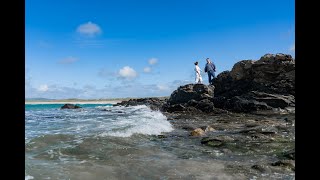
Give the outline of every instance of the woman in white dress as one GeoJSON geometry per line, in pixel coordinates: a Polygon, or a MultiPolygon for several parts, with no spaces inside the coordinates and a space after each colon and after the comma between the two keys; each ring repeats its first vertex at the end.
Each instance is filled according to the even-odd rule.
{"type": "Polygon", "coordinates": [[[195,83],[202,83],[201,70],[198,65],[198,62],[193,63],[195,64],[195,70],[194,68],[195,72],[195,83]]]}

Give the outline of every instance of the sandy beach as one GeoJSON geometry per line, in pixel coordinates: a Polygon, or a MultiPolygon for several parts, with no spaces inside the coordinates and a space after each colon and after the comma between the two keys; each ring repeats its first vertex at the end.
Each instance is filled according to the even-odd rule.
{"type": "Polygon", "coordinates": [[[96,101],[91,101],[87,100],[89,101],[26,101],[25,104],[68,104],[66,103],[73,104],[115,104],[120,102],[123,100],[112,100],[96,101]]]}

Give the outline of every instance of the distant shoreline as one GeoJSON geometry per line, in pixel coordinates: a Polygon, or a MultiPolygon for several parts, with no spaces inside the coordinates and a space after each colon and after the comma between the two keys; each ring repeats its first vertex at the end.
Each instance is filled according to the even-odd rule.
{"type": "MultiPolygon", "coordinates": [[[[119,103],[123,101],[126,101],[130,99],[140,99],[138,98],[117,98],[115,99],[70,99],[52,100],[25,100],[25,104],[68,104],[66,103],[71,104],[115,104],[119,103]]],[[[161,99],[166,98],[168,97],[155,97],[161,99]]]]}
{"type": "Polygon", "coordinates": [[[25,104],[116,104],[121,102],[123,100],[111,100],[109,101],[106,100],[102,101],[25,101],[25,104]]]}

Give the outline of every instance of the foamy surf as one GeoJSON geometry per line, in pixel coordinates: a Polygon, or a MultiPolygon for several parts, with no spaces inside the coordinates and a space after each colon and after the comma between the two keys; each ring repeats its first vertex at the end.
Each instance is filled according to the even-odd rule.
{"type": "Polygon", "coordinates": [[[137,106],[132,106],[128,107],[118,106],[100,106],[84,108],[80,111],[76,110],[46,109],[47,110],[32,110],[26,111],[26,143],[31,139],[42,136],[56,134],[64,134],[73,135],[78,138],[98,136],[109,136],[128,137],[134,134],[157,135],[163,132],[169,132],[173,130],[172,126],[165,116],[159,111],[153,111],[148,107],[144,105],[137,106]],[[37,131],[33,131],[36,126],[37,131]]]}
{"type": "Polygon", "coordinates": [[[34,179],[34,177],[29,175],[27,175],[26,177],[25,175],[25,180],[29,180],[34,179]]]}
{"type": "Polygon", "coordinates": [[[134,134],[157,135],[161,134],[163,132],[169,132],[173,130],[173,129],[172,125],[168,122],[167,118],[159,111],[152,111],[151,109],[144,105],[139,105],[141,106],[133,106],[129,108],[128,109],[130,113],[130,114],[127,118],[121,119],[123,118],[117,118],[117,121],[114,122],[115,127],[111,129],[111,131],[101,133],[99,136],[109,136],[128,137],[134,134]]]}

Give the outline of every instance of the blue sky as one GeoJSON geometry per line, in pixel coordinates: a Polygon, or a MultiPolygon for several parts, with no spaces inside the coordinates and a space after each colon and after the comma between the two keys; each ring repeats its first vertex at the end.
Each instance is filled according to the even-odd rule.
{"type": "MultiPolygon", "coordinates": [[[[294,58],[295,44],[295,5],[293,0],[224,0],[107,0],[75,1],[77,0],[59,1],[26,0],[25,29],[25,84],[26,98],[37,98],[37,97],[58,99],[67,98],[107,98],[169,96],[178,86],[194,82],[194,62],[199,60],[199,67],[204,70],[205,58],[210,57],[217,67],[217,74],[226,70],[230,70],[237,61],[249,59],[257,60],[266,53],[280,53],[291,54],[294,58]]],[[[208,83],[207,74],[202,74],[204,83],[208,83]]]]}

